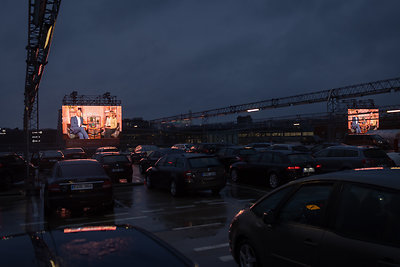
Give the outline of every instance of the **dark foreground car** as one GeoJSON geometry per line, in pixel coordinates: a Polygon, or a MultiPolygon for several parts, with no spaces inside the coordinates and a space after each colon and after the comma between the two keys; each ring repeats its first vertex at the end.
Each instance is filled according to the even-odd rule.
{"type": "Polygon", "coordinates": [[[80,209],[88,207],[100,207],[113,208],[113,197],[112,184],[111,180],[104,171],[101,165],[96,160],[88,159],[78,159],[76,160],[69,160],[57,162],[54,166],[50,177],[47,179],[44,190],[44,200],[45,212],[49,214],[49,213],[58,208],[80,209]]]}
{"type": "Polygon", "coordinates": [[[31,163],[40,168],[38,169],[42,171],[44,170],[48,171],[51,170],[54,164],[59,161],[64,160],[64,155],[61,150],[44,150],[46,151],[41,151],[32,155],[31,163]]]}
{"type": "Polygon", "coordinates": [[[315,176],[294,181],[271,192],[259,200],[249,209],[242,210],[235,216],[230,225],[229,238],[231,252],[237,262],[244,266],[360,266],[400,266],[400,169],[372,168],[338,172],[315,176]]]}
{"type": "Polygon", "coordinates": [[[299,178],[312,175],[318,173],[321,167],[321,166],[309,153],[300,153],[285,151],[273,151],[271,150],[250,156],[247,162],[238,162],[231,165],[230,169],[230,173],[232,181],[235,182],[241,181],[242,182],[262,184],[270,186],[271,188],[275,188],[283,183],[299,178]]]}
{"type": "Polygon", "coordinates": [[[133,266],[170,267],[196,266],[193,262],[178,251],[152,234],[140,228],[128,225],[114,226],[86,226],[45,231],[12,235],[2,236],[0,242],[0,255],[2,259],[2,266],[35,266],[39,267],[46,266],[70,267],[103,266],[133,266]]]}
{"type": "Polygon", "coordinates": [[[113,183],[132,183],[132,176],[133,172],[132,168],[132,164],[127,155],[124,155],[117,152],[108,152],[104,153],[100,153],[95,156],[95,159],[100,163],[107,174],[112,180],[113,183]]]}
{"type": "Polygon", "coordinates": [[[173,154],[167,155],[159,159],[155,166],[150,168],[146,172],[146,176],[145,183],[148,189],[155,187],[167,188],[173,196],[177,196],[185,192],[200,190],[212,190],[213,194],[218,194],[227,182],[224,173],[224,167],[216,157],[202,154],[185,153],[183,154],[173,154]]]}

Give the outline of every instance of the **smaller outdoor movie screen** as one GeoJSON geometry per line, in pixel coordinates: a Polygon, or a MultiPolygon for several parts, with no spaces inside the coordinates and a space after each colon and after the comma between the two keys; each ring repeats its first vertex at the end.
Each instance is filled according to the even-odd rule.
{"type": "Polygon", "coordinates": [[[120,133],[122,130],[122,115],[121,106],[83,106],[62,106],[62,127],[64,135],[71,139],[93,139],[114,138],[118,138],[120,133]]]}
{"type": "Polygon", "coordinates": [[[348,129],[349,133],[358,134],[362,134],[367,132],[370,130],[377,130],[379,127],[379,109],[348,109],[348,129]]]}

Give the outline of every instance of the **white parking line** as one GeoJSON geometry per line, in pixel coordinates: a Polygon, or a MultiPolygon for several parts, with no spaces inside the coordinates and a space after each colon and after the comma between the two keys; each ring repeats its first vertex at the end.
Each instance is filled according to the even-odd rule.
{"type": "Polygon", "coordinates": [[[224,262],[226,262],[234,260],[235,259],[231,256],[233,255],[225,255],[227,256],[223,256],[219,257],[220,260],[224,262]]]}
{"type": "Polygon", "coordinates": [[[145,213],[149,213],[156,212],[164,211],[166,209],[161,208],[161,209],[147,210],[142,210],[141,212],[145,213]]]}
{"type": "Polygon", "coordinates": [[[183,230],[197,228],[212,226],[220,225],[223,223],[212,223],[208,224],[198,225],[193,226],[181,227],[171,229],[174,231],[181,230],[183,230]]]}
{"type": "Polygon", "coordinates": [[[215,245],[211,246],[208,246],[196,248],[194,248],[194,251],[198,252],[208,250],[220,248],[227,247],[229,246],[229,243],[224,243],[222,244],[215,245]]]}
{"type": "Polygon", "coordinates": [[[177,206],[174,208],[179,209],[190,208],[197,207],[194,205],[187,205],[185,206],[177,206]]]}

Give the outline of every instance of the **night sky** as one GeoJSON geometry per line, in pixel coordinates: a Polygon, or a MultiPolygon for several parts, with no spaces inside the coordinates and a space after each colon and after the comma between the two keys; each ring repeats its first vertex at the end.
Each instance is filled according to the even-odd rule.
{"type": "MultiPolygon", "coordinates": [[[[124,118],[141,117],[147,120],[184,113],[198,111],[328,89],[400,76],[400,0],[340,0],[332,1],[310,0],[277,1],[257,0],[175,0],[116,0],[112,1],[62,0],[49,57],[39,89],[40,128],[57,128],[57,110],[61,108],[63,96],[77,90],[80,95],[96,95],[108,92],[122,100],[124,118]]],[[[24,93],[28,23],[28,0],[2,0],[0,11],[1,52],[2,63],[0,67],[1,110],[0,127],[23,128],[24,93]]],[[[326,111],[326,104],[316,107],[301,106],[296,109],[264,111],[258,117],[272,117],[278,114],[293,114],[326,111]]],[[[377,105],[400,104],[400,93],[374,97],[377,105]]]]}

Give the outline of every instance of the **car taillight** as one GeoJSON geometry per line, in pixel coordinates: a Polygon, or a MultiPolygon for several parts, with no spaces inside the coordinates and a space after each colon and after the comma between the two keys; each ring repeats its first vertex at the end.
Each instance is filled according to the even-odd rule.
{"type": "Polygon", "coordinates": [[[318,165],[317,163],[316,168],[321,168],[323,166],[319,164],[318,165]]]}
{"type": "Polygon", "coordinates": [[[112,187],[112,183],[111,180],[105,180],[103,183],[102,187],[105,188],[111,188],[112,187]]]}
{"type": "Polygon", "coordinates": [[[191,180],[192,178],[192,172],[190,171],[186,171],[184,174],[185,181],[186,180],[191,180]]]}
{"type": "Polygon", "coordinates": [[[290,166],[286,168],[289,170],[297,170],[301,168],[298,166],[290,166]]]}
{"type": "Polygon", "coordinates": [[[58,184],[52,184],[48,186],[48,190],[53,192],[57,192],[61,191],[60,185],[58,184]]]}

